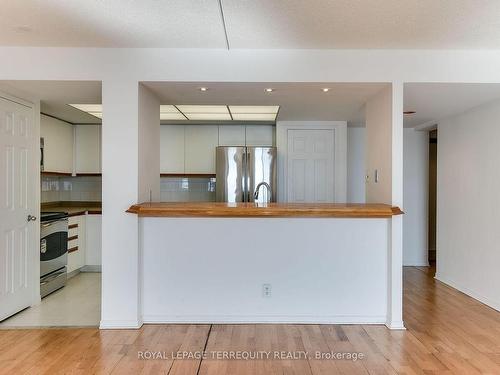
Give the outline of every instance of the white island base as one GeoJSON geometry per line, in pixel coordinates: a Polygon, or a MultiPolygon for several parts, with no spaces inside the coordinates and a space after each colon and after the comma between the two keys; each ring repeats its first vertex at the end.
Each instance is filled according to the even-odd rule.
{"type": "Polygon", "coordinates": [[[388,307],[388,261],[391,218],[288,218],[140,217],[142,273],[142,319],[144,323],[295,323],[338,324],[386,324],[388,307]],[[270,285],[270,297],[263,293],[263,284],[270,285]]]}

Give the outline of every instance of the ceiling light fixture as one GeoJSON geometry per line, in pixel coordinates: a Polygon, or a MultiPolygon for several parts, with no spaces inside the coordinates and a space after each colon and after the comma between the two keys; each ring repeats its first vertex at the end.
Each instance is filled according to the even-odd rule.
{"type": "Polygon", "coordinates": [[[403,114],[406,115],[411,115],[417,113],[414,111],[404,111],[403,114]]]}
{"type": "Polygon", "coordinates": [[[267,88],[264,90],[268,93],[271,93],[275,90],[272,88],[267,88]]]}
{"type": "Polygon", "coordinates": [[[279,106],[254,106],[234,105],[229,105],[229,108],[232,114],[248,114],[252,113],[257,114],[275,114],[279,111],[279,106]]]}
{"type": "Polygon", "coordinates": [[[322,91],[325,92],[325,93],[330,91],[330,88],[322,88],[322,91]]]}
{"type": "Polygon", "coordinates": [[[91,115],[100,119],[102,119],[102,105],[100,104],[69,104],[70,106],[87,113],[91,115]]]}
{"type": "Polygon", "coordinates": [[[203,121],[267,121],[265,122],[276,121],[280,106],[275,105],[269,105],[265,106],[259,105],[178,105],[160,105],[160,120],[171,121],[180,120],[203,121]]]}
{"type": "Polygon", "coordinates": [[[208,91],[208,88],[206,87],[201,87],[198,89],[202,92],[204,92],[208,91]]]}

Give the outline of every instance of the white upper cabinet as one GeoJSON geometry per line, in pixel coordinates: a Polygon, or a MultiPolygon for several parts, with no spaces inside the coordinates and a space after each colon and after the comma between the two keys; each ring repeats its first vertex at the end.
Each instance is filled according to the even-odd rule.
{"type": "Polygon", "coordinates": [[[275,127],[272,125],[246,125],[246,146],[275,146],[275,127]]]}
{"type": "Polygon", "coordinates": [[[66,173],[73,173],[73,145],[74,141],[73,130],[73,125],[42,114],[40,117],[40,135],[44,140],[44,171],[66,173]]]}
{"type": "Polygon", "coordinates": [[[166,174],[215,174],[215,147],[220,146],[275,146],[275,127],[271,125],[229,125],[161,125],[160,130],[160,172],[166,174]]]}
{"type": "Polygon", "coordinates": [[[218,146],[245,146],[245,125],[219,125],[219,139],[218,146]]]}
{"type": "Polygon", "coordinates": [[[101,125],[74,125],[75,133],[75,171],[77,174],[82,173],[101,173],[101,125]]]}
{"type": "Polygon", "coordinates": [[[185,134],[184,129],[185,125],[160,125],[160,173],[177,173],[181,174],[184,173],[184,156],[185,150],[184,143],[185,134]]]}
{"type": "Polygon", "coordinates": [[[218,125],[185,125],[185,173],[190,174],[215,174],[215,149],[218,145],[218,125]]]}

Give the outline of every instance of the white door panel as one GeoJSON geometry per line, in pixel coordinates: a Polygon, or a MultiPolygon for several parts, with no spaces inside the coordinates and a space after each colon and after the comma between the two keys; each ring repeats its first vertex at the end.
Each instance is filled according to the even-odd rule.
{"type": "Polygon", "coordinates": [[[334,170],[335,162],[334,158],[335,152],[335,135],[334,130],[301,130],[289,129],[288,131],[287,192],[287,198],[288,202],[323,203],[335,202],[335,197],[334,170]]]}
{"type": "Polygon", "coordinates": [[[33,109],[0,97],[0,208],[1,212],[0,231],[0,320],[5,318],[31,305],[34,282],[34,271],[33,267],[39,243],[36,238],[38,222],[28,222],[27,217],[38,213],[36,198],[37,179],[39,156],[39,137],[34,128],[33,109]]]}

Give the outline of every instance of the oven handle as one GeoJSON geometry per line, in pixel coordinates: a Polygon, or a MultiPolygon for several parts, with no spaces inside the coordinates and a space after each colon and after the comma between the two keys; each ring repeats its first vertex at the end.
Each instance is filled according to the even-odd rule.
{"type": "Polygon", "coordinates": [[[46,237],[51,234],[58,232],[68,232],[68,220],[69,219],[65,218],[63,219],[59,219],[48,222],[41,223],[41,231],[40,236],[42,239],[46,237]]]}

